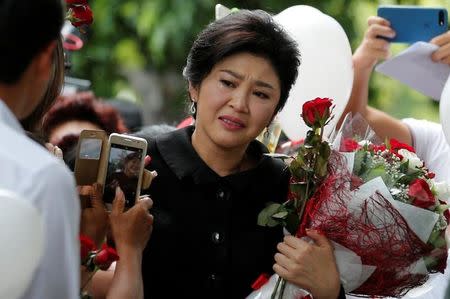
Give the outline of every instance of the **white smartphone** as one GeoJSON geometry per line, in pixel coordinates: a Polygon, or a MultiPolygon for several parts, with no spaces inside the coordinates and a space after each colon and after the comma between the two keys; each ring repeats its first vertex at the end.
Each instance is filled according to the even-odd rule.
{"type": "Polygon", "coordinates": [[[116,187],[119,186],[124,193],[126,202],[125,204],[126,208],[132,207],[138,199],[140,194],[141,185],[144,166],[144,160],[147,149],[147,143],[145,139],[131,136],[114,133],[110,135],[108,145],[109,150],[108,159],[104,184],[104,194],[103,199],[108,209],[111,209],[112,200],[114,200],[116,187]]]}

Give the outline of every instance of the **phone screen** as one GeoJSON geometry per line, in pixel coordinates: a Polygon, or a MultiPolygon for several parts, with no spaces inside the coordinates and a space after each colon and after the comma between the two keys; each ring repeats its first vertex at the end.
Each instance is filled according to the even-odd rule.
{"type": "Polygon", "coordinates": [[[83,138],[81,141],[79,153],[79,158],[82,159],[95,160],[99,160],[100,158],[102,144],[102,140],[101,139],[91,138],[83,138]]]}
{"type": "Polygon", "coordinates": [[[98,138],[90,138],[82,137],[79,141],[78,155],[75,162],[75,176],[77,185],[91,185],[97,181],[98,173],[98,168],[100,163],[100,159],[102,148],[102,139],[98,138]]]}
{"type": "Polygon", "coordinates": [[[108,160],[107,172],[105,181],[104,196],[104,203],[112,203],[115,196],[115,190],[118,185],[124,193],[126,202],[126,207],[130,207],[134,205],[138,186],[142,154],[142,149],[116,144],[111,144],[110,152],[108,160]]]}

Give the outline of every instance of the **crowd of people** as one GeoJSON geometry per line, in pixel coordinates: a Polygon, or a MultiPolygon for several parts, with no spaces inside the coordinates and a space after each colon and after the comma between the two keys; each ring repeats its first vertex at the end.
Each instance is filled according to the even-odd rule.
{"type": "MultiPolygon", "coordinates": [[[[290,174],[283,162],[265,155],[267,148],[255,139],[271,122],[286,102],[297,77],[301,54],[295,41],[264,11],[241,10],[207,25],[192,44],[183,73],[188,87],[189,110],[195,122],[180,129],[165,125],[146,127],[130,132],[118,110],[89,92],[60,96],[64,75],[64,58],[60,33],[63,20],[61,0],[2,0],[0,4],[0,30],[6,42],[0,48],[0,135],[3,141],[0,150],[0,188],[12,191],[27,199],[43,216],[45,235],[45,253],[23,298],[78,298],[83,285],[94,298],[172,298],[180,295],[190,298],[244,298],[252,292],[251,285],[260,274],[274,272],[292,284],[309,291],[316,299],[345,299],[331,243],[318,231],[308,230],[309,242],[284,234],[280,227],[269,228],[257,226],[258,213],[270,202],[283,202],[287,196],[290,174]],[[76,187],[73,173],[77,141],[83,129],[103,130],[107,133],[126,133],[148,140],[146,168],[157,172],[158,176],[149,187],[142,190],[143,196],[129,209],[125,209],[125,195],[117,182],[107,190],[114,199],[111,212],[106,211],[102,198],[103,188],[96,183],[88,189],[76,187]],[[99,249],[105,242],[113,244],[120,258],[108,270],[96,272],[94,276],[80,262],[79,234],[90,237],[99,249]],[[80,207],[80,189],[87,193],[90,204],[80,207]],[[40,16],[39,27],[34,26],[35,15],[40,16]],[[31,36],[27,31],[32,25],[35,29],[31,36]],[[66,165],[55,156],[63,157],[66,165]]],[[[389,42],[383,38],[395,35],[387,20],[371,16],[365,37],[353,56],[355,75],[353,90],[346,111],[361,113],[381,138],[393,137],[415,146],[417,153],[441,180],[450,180],[450,174],[445,161],[450,161],[450,149],[438,124],[412,119],[398,120],[368,106],[368,84],[374,65],[389,54],[389,42]]],[[[446,33],[431,40],[440,48],[432,56],[435,61],[450,64],[450,35],[446,33]]],[[[444,274],[434,281],[433,291],[422,298],[444,298],[449,278],[444,274]]],[[[135,157],[130,155],[128,162],[136,173],[135,157]]]]}

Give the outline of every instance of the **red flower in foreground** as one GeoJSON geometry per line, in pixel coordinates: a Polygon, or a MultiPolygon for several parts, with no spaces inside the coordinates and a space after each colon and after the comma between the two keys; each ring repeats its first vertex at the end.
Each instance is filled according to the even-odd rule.
{"type": "Polygon", "coordinates": [[[427,208],[433,206],[436,202],[427,182],[422,179],[414,179],[409,186],[408,194],[412,199],[413,197],[413,205],[418,206],[416,207],[427,208]]]}
{"type": "Polygon", "coordinates": [[[415,149],[407,144],[401,142],[395,139],[390,139],[389,144],[390,142],[390,147],[391,151],[399,152],[398,151],[398,150],[403,149],[405,149],[409,151],[410,152],[415,153],[415,149]]]}
{"type": "Polygon", "coordinates": [[[332,103],[332,100],[328,98],[315,98],[314,100],[308,101],[303,104],[302,109],[302,116],[307,126],[311,127],[324,125],[326,121],[330,116],[332,103]]]}
{"type": "Polygon", "coordinates": [[[374,152],[376,153],[376,152],[380,151],[382,152],[386,150],[386,146],[383,144],[379,145],[370,145],[369,148],[370,149],[374,152]]]}
{"type": "Polygon", "coordinates": [[[93,240],[88,237],[84,235],[80,235],[79,237],[80,241],[80,256],[81,262],[85,261],[91,251],[93,251],[97,248],[96,247],[94,243],[93,240]]]}
{"type": "Polygon", "coordinates": [[[361,146],[353,139],[351,139],[345,138],[342,146],[341,151],[346,152],[352,152],[357,150],[361,148],[361,146]]]}
{"type": "Polygon", "coordinates": [[[69,9],[68,16],[68,20],[71,22],[73,26],[78,27],[82,26],[83,25],[88,25],[92,24],[93,20],[93,13],[89,5],[81,5],[79,6],[71,6],[69,9]]]}
{"type": "Polygon", "coordinates": [[[99,269],[103,270],[107,270],[113,262],[119,260],[119,256],[117,254],[116,250],[110,247],[109,247],[105,244],[103,244],[102,248],[97,254],[94,258],[93,262],[99,269]]]}

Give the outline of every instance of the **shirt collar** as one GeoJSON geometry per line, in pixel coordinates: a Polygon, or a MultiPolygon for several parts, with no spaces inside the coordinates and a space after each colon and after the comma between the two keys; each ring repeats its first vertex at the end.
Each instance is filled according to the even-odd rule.
{"type": "MultiPolygon", "coordinates": [[[[241,177],[241,175],[247,171],[230,175],[226,177],[221,177],[207,166],[205,162],[200,158],[194,149],[191,142],[191,136],[194,130],[194,126],[189,126],[182,129],[177,130],[167,134],[161,135],[156,139],[156,144],[161,155],[164,160],[171,169],[180,180],[190,178],[197,184],[202,183],[213,183],[225,178],[226,179],[236,176],[241,177]]],[[[261,143],[255,140],[251,142],[246,152],[258,161],[257,169],[268,158],[262,155],[268,151],[261,143]]]]}
{"type": "Polygon", "coordinates": [[[15,116],[12,112],[4,102],[4,101],[0,99],[0,121],[15,131],[21,134],[24,134],[24,131],[21,125],[15,116]]]}

